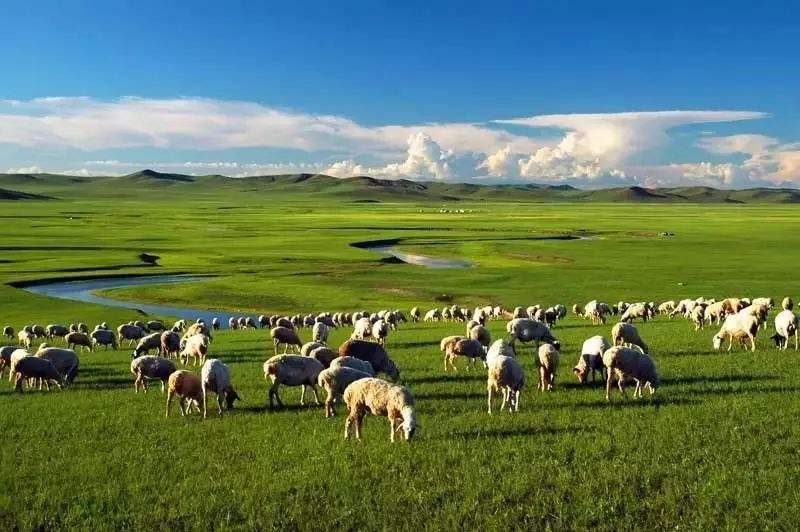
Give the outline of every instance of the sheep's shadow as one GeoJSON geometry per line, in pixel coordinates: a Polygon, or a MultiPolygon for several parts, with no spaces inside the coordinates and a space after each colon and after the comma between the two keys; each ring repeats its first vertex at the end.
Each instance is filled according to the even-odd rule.
{"type": "Polygon", "coordinates": [[[485,398],[487,393],[470,392],[423,392],[415,394],[416,399],[466,399],[485,398]]]}
{"type": "Polygon", "coordinates": [[[419,377],[408,377],[406,381],[413,384],[438,383],[448,383],[481,382],[485,382],[486,378],[485,373],[479,374],[475,372],[471,375],[465,369],[464,373],[441,375],[435,375],[419,377]]]}
{"type": "Polygon", "coordinates": [[[774,380],[777,376],[769,375],[723,375],[719,376],[690,376],[668,377],[661,379],[662,385],[700,384],[710,383],[741,383],[769,381],[774,380]]]}

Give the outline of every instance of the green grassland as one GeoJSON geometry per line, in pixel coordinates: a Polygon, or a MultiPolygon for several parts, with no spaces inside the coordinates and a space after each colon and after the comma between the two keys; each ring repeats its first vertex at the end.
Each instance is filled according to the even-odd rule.
{"type": "MultiPolygon", "coordinates": [[[[343,441],[344,412],[325,420],[321,406],[299,407],[299,389],[283,389],[284,411],[267,411],[262,362],[272,354],[267,331],[220,331],[210,352],[228,364],[244,401],[225,417],[164,417],[164,397],[155,385],[146,396],[133,393],[129,349],[81,354],[81,374],[68,391],[16,394],[0,383],[0,529],[239,528],[344,529],[674,528],[789,529],[796,527],[800,386],[796,351],[777,352],[761,331],[756,352],[713,353],[710,328],[696,333],[687,321],[663,318],[638,326],[658,365],[664,385],[652,399],[605,402],[601,385],[578,385],[570,372],[584,338],[611,330],[570,316],[554,329],[563,346],[556,391],[540,394],[530,347],[521,354],[528,379],[519,414],[486,414],[484,371],[443,372],[438,339],[462,332],[463,324],[406,324],[390,336],[388,350],[416,398],[421,428],[415,442],[390,444],[386,419],[368,418],[363,443],[343,441]]],[[[119,178],[96,183],[58,178],[5,176],[0,187],[36,196],[0,203],[0,325],[107,321],[113,325],[140,317],[136,311],[38,297],[7,284],[50,278],[187,272],[212,276],[202,282],[109,291],[115,298],[261,314],[442,306],[446,303],[521,305],[696,297],[800,295],[795,269],[800,259],[800,210],[781,204],[592,203],[512,202],[513,196],[446,199],[315,187],[228,184],[223,178],[194,182],[119,178]],[[473,262],[467,269],[433,269],[389,262],[351,243],[395,238],[403,251],[473,262]],[[142,266],[136,257],[141,251],[161,255],[160,266],[142,266]],[[590,236],[579,240],[553,239],[565,235],[590,236]]],[[[494,338],[504,334],[504,321],[489,324],[494,338]]],[[[338,345],[351,331],[336,330],[330,343],[338,345]]]]}

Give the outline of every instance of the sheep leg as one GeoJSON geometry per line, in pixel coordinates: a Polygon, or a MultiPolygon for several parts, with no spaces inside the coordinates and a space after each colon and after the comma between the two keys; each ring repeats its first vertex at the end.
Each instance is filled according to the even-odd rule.
{"type": "Polygon", "coordinates": [[[546,372],[545,367],[541,366],[539,367],[540,373],[540,377],[538,389],[541,391],[545,391],[546,382],[547,380],[546,372]]]}
{"type": "Polygon", "coordinates": [[[493,388],[491,384],[487,387],[487,394],[488,410],[488,414],[492,414],[492,402],[493,388]]]}
{"type": "Polygon", "coordinates": [[[186,415],[184,408],[184,406],[185,398],[181,397],[179,399],[179,409],[182,417],[186,415]]]}
{"type": "Polygon", "coordinates": [[[223,397],[221,394],[217,394],[218,412],[219,415],[223,415],[223,397]]]}
{"type": "Polygon", "coordinates": [[[345,432],[344,436],[345,440],[349,440],[350,438],[350,431],[351,427],[355,421],[352,415],[353,414],[349,414],[346,420],[345,425],[345,432]]]}
{"type": "Polygon", "coordinates": [[[395,441],[395,435],[396,429],[395,424],[396,420],[393,418],[389,418],[390,424],[390,442],[394,443],[395,441]]]}
{"type": "Polygon", "coordinates": [[[521,390],[517,389],[514,393],[514,411],[517,412],[519,411],[519,407],[520,397],[521,390]]]}
{"type": "Polygon", "coordinates": [[[173,398],[173,394],[171,390],[167,392],[166,412],[166,416],[164,417],[169,417],[169,414],[171,405],[173,398]]]}
{"type": "Polygon", "coordinates": [[[301,394],[300,401],[300,405],[304,405],[304,400],[306,387],[306,383],[301,386],[301,394]]]}
{"type": "Polygon", "coordinates": [[[20,393],[24,393],[22,383],[23,377],[21,373],[17,373],[15,374],[14,385],[14,389],[20,393]]]}
{"type": "Polygon", "coordinates": [[[205,386],[203,386],[202,389],[203,409],[202,407],[203,418],[206,419],[207,417],[207,391],[205,386]]]}
{"type": "MultiPolygon", "coordinates": [[[[500,409],[501,413],[504,410],[507,403],[509,399],[510,393],[509,394],[510,390],[507,386],[503,388],[502,393],[503,397],[500,409]]],[[[509,404],[509,411],[510,409],[511,408],[509,404]]]]}
{"type": "Polygon", "coordinates": [[[318,391],[316,385],[313,383],[310,385],[314,395],[315,404],[319,405],[320,403],[318,395],[318,391]]]}
{"type": "Polygon", "coordinates": [[[334,417],[333,402],[334,402],[332,390],[328,390],[328,392],[325,403],[325,411],[326,417],[334,417]]]}
{"type": "Polygon", "coordinates": [[[624,399],[628,399],[625,391],[625,384],[624,382],[625,380],[623,376],[620,376],[619,380],[618,381],[618,387],[624,399]]]}
{"type": "Polygon", "coordinates": [[[610,395],[612,387],[613,381],[612,383],[613,378],[612,375],[614,374],[610,371],[607,372],[606,387],[606,400],[610,402],[610,395]]]}
{"type": "MultiPolygon", "coordinates": [[[[795,349],[797,352],[798,348],[798,332],[796,329],[795,334],[795,349]]],[[[788,341],[787,339],[787,343],[788,345],[788,341]]]]}

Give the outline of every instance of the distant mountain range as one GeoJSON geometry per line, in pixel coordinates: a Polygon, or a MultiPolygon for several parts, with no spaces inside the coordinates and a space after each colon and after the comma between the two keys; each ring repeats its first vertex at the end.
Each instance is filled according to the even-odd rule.
{"type": "Polygon", "coordinates": [[[637,186],[585,190],[566,185],[517,184],[499,185],[485,185],[464,183],[422,182],[405,179],[389,180],[364,176],[345,178],[337,178],[320,174],[291,174],[233,178],[220,175],[194,176],[144,170],[124,176],[87,177],[52,174],[0,174],[0,199],[49,199],[63,195],[73,195],[77,186],[98,192],[141,188],[154,189],[192,187],[207,191],[226,189],[255,193],[301,193],[327,195],[364,202],[395,201],[488,201],[577,202],[686,203],[800,203],[800,190],[784,188],[759,188],[731,190],[700,186],[650,189],[637,186]]]}

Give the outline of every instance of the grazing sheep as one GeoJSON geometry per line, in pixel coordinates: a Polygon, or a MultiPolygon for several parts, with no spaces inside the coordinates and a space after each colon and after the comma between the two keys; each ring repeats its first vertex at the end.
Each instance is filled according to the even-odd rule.
{"type": "Polygon", "coordinates": [[[552,334],[549,327],[543,323],[538,321],[524,318],[519,318],[513,320],[508,323],[506,328],[511,337],[513,342],[518,340],[523,343],[531,342],[535,342],[537,350],[541,342],[550,343],[555,345],[557,349],[560,348],[560,343],[552,334]]]}
{"type": "Polygon", "coordinates": [[[162,356],[169,357],[178,358],[181,347],[181,337],[177,332],[171,330],[167,331],[163,331],[160,336],[160,352],[162,356]]]}
{"type": "Polygon", "coordinates": [[[375,375],[375,370],[369,362],[354,357],[346,356],[339,356],[330,363],[330,368],[345,367],[351,368],[368,374],[374,377],[375,375]]]}
{"type": "Polygon", "coordinates": [[[675,300],[670,300],[662,303],[658,306],[657,310],[659,314],[668,316],[675,310],[676,304],[675,300]]]}
{"type": "Polygon", "coordinates": [[[769,297],[761,297],[759,298],[754,298],[751,303],[751,305],[759,305],[767,307],[768,310],[774,308],[775,304],[773,298],[769,297]]]}
{"type": "Polygon", "coordinates": [[[449,344],[453,344],[465,338],[464,336],[456,335],[451,336],[444,337],[440,342],[440,350],[444,353],[447,349],[449,344]]]}
{"type": "Polygon", "coordinates": [[[334,405],[335,400],[341,399],[345,389],[351,384],[360,379],[367,378],[371,378],[375,375],[344,366],[340,367],[338,366],[323,370],[319,375],[317,381],[318,386],[322,388],[328,393],[325,402],[325,417],[331,417],[335,416],[334,405]]]}
{"type": "Polygon", "coordinates": [[[3,336],[8,337],[6,338],[12,339],[16,336],[16,332],[14,328],[10,326],[5,326],[3,329],[3,336]]]}
{"type": "Polygon", "coordinates": [[[68,327],[58,324],[48,324],[45,329],[45,337],[49,339],[61,338],[63,339],[69,332],[68,327]]]}
{"type": "Polygon", "coordinates": [[[606,391],[606,400],[609,402],[613,379],[617,377],[619,390],[625,397],[625,380],[633,379],[636,383],[634,397],[642,398],[642,388],[649,388],[651,395],[655,393],[655,389],[661,384],[657,373],[655,364],[651,357],[637,349],[621,346],[613,346],[603,353],[603,363],[607,370],[606,391]]]}
{"type": "Polygon", "coordinates": [[[593,324],[597,325],[598,324],[605,323],[607,315],[611,314],[610,309],[607,304],[596,300],[592,300],[585,305],[584,310],[584,317],[590,318],[593,324]]]}
{"type": "Polygon", "coordinates": [[[702,305],[696,305],[693,309],[691,313],[691,320],[695,325],[695,331],[702,329],[705,321],[705,309],[707,308],[702,305]]]}
{"type": "Polygon", "coordinates": [[[162,394],[165,390],[165,386],[171,374],[178,370],[175,363],[169,359],[158,356],[145,355],[136,358],[131,361],[130,370],[135,377],[134,385],[136,393],[138,393],[140,385],[144,393],[147,393],[147,382],[150,380],[160,380],[162,394]]]}
{"type": "Polygon", "coordinates": [[[91,353],[94,345],[91,337],[87,333],[81,332],[71,332],[65,336],[65,340],[68,348],[73,349],[79,345],[82,349],[88,349],[91,353]]]}
{"type": "MultiPolygon", "coordinates": [[[[794,304],[793,300],[789,297],[785,297],[782,301],[781,304],[781,308],[784,310],[793,310],[794,304]]],[[[13,330],[12,328],[12,332],[13,334],[13,330]]]]}
{"type": "Polygon", "coordinates": [[[130,346],[137,342],[146,335],[145,331],[141,328],[131,324],[122,324],[117,328],[117,332],[120,342],[127,340],[130,346]]]}
{"type": "Polygon", "coordinates": [[[207,337],[209,341],[213,341],[213,337],[211,333],[211,330],[204,322],[200,321],[188,326],[182,338],[188,338],[195,335],[203,335],[207,337]]]}
{"type": "Polygon", "coordinates": [[[22,385],[23,380],[28,379],[38,380],[40,384],[38,389],[41,389],[43,382],[49,392],[51,382],[55,384],[60,390],[64,381],[64,377],[56,368],[50,360],[33,356],[24,356],[15,361],[12,367],[12,373],[15,375],[14,386],[15,391],[23,392],[22,385]]]}
{"type": "Polygon", "coordinates": [[[493,343],[488,352],[486,361],[488,368],[487,391],[488,414],[492,414],[492,399],[495,392],[502,392],[503,398],[500,409],[502,411],[507,403],[509,407],[509,412],[515,412],[519,410],[519,403],[521,391],[525,383],[525,375],[521,364],[516,360],[513,344],[501,339],[493,343]]]}
{"type": "Polygon", "coordinates": [[[552,344],[545,343],[540,346],[538,350],[538,358],[540,374],[539,390],[543,391],[547,390],[550,391],[554,389],[560,355],[559,352],[552,344]]]}
{"type": "Polygon", "coordinates": [[[364,340],[372,336],[372,323],[368,317],[362,317],[357,320],[354,324],[354,329],[351,338],[358,340],[364,340]]]}
{"type": "Polygon", "coordinates": [[[651,317],[649,307],[642,303],[634,303],[627,308],[623,313],[620,319],[620,321],[629,323],[638,318],[645,322],[651,317]]]}
{"type": "Polygon", "coordinates": [[[795,338],[795,350],[798,350],[798,319],[792,310],[784,310],[776,315],[774,322],[776,334],[773,338],[776,342],[777,346],[782,349],[787,349],[791,337],[795,338]]]}
{"type": "Polygon", "coordinates": [[[610,342],[602,336],[598,335],[588,339],[583,343],[579,360],[573,370],[581,384],[586,383],[590,372],[591,372],[592,382],[595,382],[595,375],[598,370],[605,379],[602,356],[605,351],[611,347],[610,342]]]}
{"type": "Polygon", "coordinates": [[[164,323],[158,320],[153,320],[146,322],[145,327],[147,331],[152,332],[162,332],[166,330],[164,323]]]}
{"type": "Polygon", "coordinates": [[[46,343],[41,346],[34,356],[41,358],[48,359],[63,377],[63,383],[66,385],[72,384],[78,372],[79,366],[79,359],[75,351],[69,349],[50,347],[46,347],[46,343]]]}
{"type": "Polygon", "coordinates": [[[177,332],[181,332],[185,330],[187,325],[186,320],[180,319],[173,323],[172,330],[176,331],[177,332]]]}
{"type": "Polygon", "coordinates": [[[380,345],[385,346],[386,342],[389,332],[390,328],[387,322],[381,319],[373,324],[371,332],[372,337],[377,341],[380,345]]]}
{"type": "Polygon", "coordinates": [[[735,314],[747,306],[746,302],[741,299],[737,298],[727,298],[722,301],[726,314],[735,314]]]}
{"type": "Polygon", "coordinates": [[[488,329],[481,325],[477,325],[470,330],[468,335],[470,339],[478,341],[486,350],[491,344],[491,335],[488,329]]]}
{"type": "Polygon", "coordinates": [[[185,365],[188,365],[189,357],[192,357],[192,365],[195,365],[204,363],[208,350],[208,337],[202,334],[195,334],[186,339],[186,342],[180,354],[181,359],[185,365]]]}
{"type": "Polygon", "coordinates": [[[189,413],[193,405],[197,411],[201,413],[200,404],[203,399],[203,387],[201,379],[198,375],[186,370],[178,370],[169,375],[167,389],[166,416],[169,417],[170,409],[172,401],[176,395],[179,399],[179,406],[182,417],[189,413]]]}
{"type": "Polygon", "coordinates": [[[768,313],[769,309],[766,305],[753,303],[740,311],[740,313],[747,314],[755,317],[758,322],[760,327],[766,328],[768,313]]]}
{"type": "Polygon", "coordinates": [[[150,351],[154,350],[161,351],[161,337],[162,333],[158,332],[154,332],[140,339],[135,348],[132,354],[132,359],[144,355],[149,354],[150,351]]]}
{"type": "Polygon", "coordinates": [[[36,338],[34,334],[31,331],[23,329],[18,334],[18,344],[28,350],[30,350],[36,338]]]}
{"type": "Polygon", "coordinates": [[[10,368],[11,355],[14,351],[18,350],[18,346],[4,346],[0,348],[0,377],[1,377],[6,368],[10,368]]]}
{"type": "Polygon", "coordinates": [[[274,408],[273,400],[282,408],[283,404],[278,394],[279,385],[294,386],[302,386],[300,404],[304,405],[306,387],[311,387],[314,394],[315,402],[319,404],[316,385],[318,376],[324,369],[321,363],[313,358],[296,355],[277,355],[267,360],[263,365],[264,377],[272,382],[269,392],[269,407],[274,408]]]}
{"type": "Polygon", "coordinates": [[[712,342],[715,350],[719,350],[727,337],[729,340],[728,351],[730,351],[734,340],[738,340],[743,344],[745,340],[749,340],[751,344],[751,350],[755,352],[755,341],[759,326],[758,320],[755,316],[744,313],[735,313],[726,317],[720,330],[714,337],[712,342]]]}
{"type": "Polygon", "coordinates": [[[278,326],[270,330],[270,335],[273,341],[274,347],[274,354],[277,355],[278,347],[281,343],[284,347],[284,353],[285,355],[289,347],[296,347],[298,351],[303,344],[294,329],[282,326],[278,326]]]}
{"type": "Polygon", "coordinates": [[[259,328],[266,328],[269,324],[269,316],[264,315],[260,315],[259,314],[257,322],[258,321],[259,328]]]}
{"type": "Polygon", "coordinates": [[[584,310],[580,305],[576,304],[575,303],[572,307],[572,311],[575,316],[583,318],[584,316],[584,310]]]}
{"type": "Polygon", "coordinates": [[[223,414],[223,400],[225,404],[225,409],[230,410],[234,408],[234,401],[241,399],[232,384],[228,367],[218,359],[208,359],[203,365],[201,371],[203,406],[203,417],[207,418],[207,396],[209,391],[214,392],[217,396],[218,412],[219,416],[223,414]]]}
{"type": "Polygon", "coordinates": [[[320,347],[326,347],[326,344],[319,342],[310,342],[303,344],[299,352],[303,356],[310,356],[312,352],[316,349],[320,347]]]}
{"type": "Polygon", "coordinates": [[[483,345],[476,340],[470,339],[462,339],[457,342],[448,344],[445,352],[444,363],[444,370],[447,371],[449,365],[456,371],[455,361],[460,355],[470,359],[468,369],[473,366],[476,360],[485,360],[486,355],[486,351],[483,345]]]}
{"type": "Polygon", "coordinates": [[[418,307],[413,307],[410,311],[410,315],[412,322],[416,323],[416,322],[420,321],[421,317],[421,313],[418,307]]]}
{"type": "MultiPolygon", "coordinates": [[[[38,338],[43,338],[47,336],[45,328],[43,326],[36,324],[35,324],[31,326],[31,330],[37,339],[38,338]]],[[[84,332],[88,332],[88,328],[84,332]]]]}
{"type": "Polygon", "coordinates": [[[443,316],[442,317],[442,312],[438,309],[430,309],[425,315],[423,319],[424,323],[425,322],[441,321],[443,316]]]}
{"type": "Polygon", "coordinates": [[[387,374],[393,380],[398,380],[400,375],[400,371],[388,355],[383,347],[375,343],[359,340],[348,340],[340,346],[338,351],[340,357],[351,356],[369,362],[376,373],[382,372],[387,374]]]}
{"type": "Polygon", "coordinates": [[[34,356],[25,349],[15,348],[9,356],[8,365],[10,371],[9,376],[9,382],[12,382],[16,374],[16,370],[15,368],[18,361],[25,357],[29,357],[34,356]]]}
{"type": "Polygon", "coordinates": [[[612,329],[612,342],[614,346],[621,346],[625,345],[630,346],[635,345],[640,347],[645,353],[649,353],[649,347],[642,339],[634,325],[620,322],[614,325],[612,329]]]}
{"type": "Polygon", "coordinates": [[[318,321],[314,323],[312,330],[312,340],[316,342],[327,343],[328,338],[329,334],[329,327],[323,322],[318,321]]]}
{"type": "Polygon", "coordinates": [[[724,319],[726,315],[726,311],[722,301],[711,304],[705,307],[704,314],[704,320],[710,324],[720,324],[724,319]]]}
{"type": "Polygon", "coordinates": [[[214,317],[213,319],[212,317],[212,329],[216,331],[221,329],[221,323],[218,317],[214,317]]]}
{"type": "Polygon", "coordinates": [[[327,346],[322,346],[316,348],[310,352],[308,356],[317,360],[322,364],[324,368],[328,368],[333,360],[338,357],[338,352],[332,349],[327,346]]]}
{"type": "Polygon", "coordinates": [[[232,330],[237,330],[239,327],[238,322],[235,317],[230,317],[228,321],[228,328],[232,330]]]}
{"type": "Polygon", "coordinates": [[[413,396],[407,388],[389,383],[378,378],[363,378],[351,383],[344,391],[343,395],[344,401],[348,406],[349,414],[345,424],[345,439],[349,440],[351,428],[355,427],[355,435],[357,440],[361,439],[363,420],[367,412],[377,416],[387,416],[390,422],[390,441],[394,442],[396,433],[402,430],[405,441],[412,440],[417,428],[416,413],[413,396]]]}
{"type": "Polygon", "coordinates": [[[94,347],[95,346],[104,346],[106,350],[110,347],[117,351],[118,345],[116,336],[113,331],[102,329],[95,329],[90,335],[94,347]]]}

